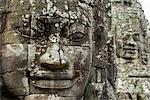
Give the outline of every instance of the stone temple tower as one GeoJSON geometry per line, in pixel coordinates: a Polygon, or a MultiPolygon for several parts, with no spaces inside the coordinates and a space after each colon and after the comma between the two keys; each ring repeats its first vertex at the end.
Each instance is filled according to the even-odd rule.
{"type": "Polygon", "coordinates": [[[148,31],[145,30],[147,30],[148,22],[146,19],[140,3],[136,0],[112,0],[112,24],[111,29],[114,39],[115,58],[115,62],[117,67],[117,81],[116,85],[117,89],[118,100],[149,100],[150,88],[150,74],[149,70],[150,68],[148,56],[149,52],[148,47],[149,49],[148,42],[149,40],[148,35],[148,31]]]}

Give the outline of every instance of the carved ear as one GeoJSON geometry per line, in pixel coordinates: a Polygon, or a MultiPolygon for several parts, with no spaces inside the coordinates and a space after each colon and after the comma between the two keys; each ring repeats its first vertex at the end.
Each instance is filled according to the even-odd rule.
{"type": "Polygon", "coordinates": [[[7,14],[6,10],[5,12],[6,0],[0,0],[0,33],[2,33],[4,31],[6,19],[6,12],[7,14]]]}
{"type": "Polygon", "coordinates": [[[124,52],[122,50],[122,44],[119,40],[117,43],[116,41],[116,55],[119,57],[123,57],[124,52]]]}
{"type": "Polygon", "coordinates": [[[0,89],[3,85],[2,75],[0,73],[0,89]]]}
{"type": "Polygon", "coordinates": [[[6,13],[2,12],[0,12],[0,33],[2,33],[4,31],[6,19],[6,13]]]}

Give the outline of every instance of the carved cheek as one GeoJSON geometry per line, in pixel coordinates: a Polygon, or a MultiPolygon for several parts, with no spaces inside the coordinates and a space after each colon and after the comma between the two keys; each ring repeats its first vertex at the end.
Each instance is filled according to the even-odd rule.
{"type": "Polygon", "coordinates": [[[7,47],[6,48],[7,52],[4,52],[7,54],[4,56],[9,56],[13,55],[18,56],[22,53],[24,49],[23,44],[9,44],[5,46],[7,47]]]}
{"type": "MultiPolygon", "coordinates": [[[[84,68],[86,64],[87,60],[89,60],[89,57],[90,57],[89,54],[89,48],[87,47],[71,46],[66,46],[62,49],[64,50],[64,54],[67,60],[70,65],[70,69],[84,69],[84,68]]],[[[89,62],[91,61],[87,61],[89,62]]]]}
{"type": "Polygon", "coordinates": [[[124,54],[123,48],[123,44],[122,41],[117,41],[116,44],[116,53],[118,57],[122,57],[124,54]]]}
{"type": "Polygon", "coordinates": [[[4,46],[1,48],[2,57],[1,55],[2,61],[2,71],[5,72],[17,70],[17,68],[26,69],[27,61],[27,47],[26,49],[25,45],[21,44],[8,44],[4,46]]]}

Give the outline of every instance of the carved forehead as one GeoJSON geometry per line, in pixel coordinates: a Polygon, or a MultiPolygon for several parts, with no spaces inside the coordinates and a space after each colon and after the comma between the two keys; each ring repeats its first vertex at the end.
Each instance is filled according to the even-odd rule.
{"type": "Polygon", "coordinates": [[[64,24],[66,22],[70,22],[72,23],[77,22],[81,23],[85,25],[90,22],[90,18],[92,14],[91,15],[92,11],[92,7],[91,7],[87,4],[86,3],[82,3],[78,0],[47,0],[45,1],[46,3],[46,8],[43,8],[43,12],[42,12],[43,14],[41,15],[48,15],[49,17],[60,18],[62,22],[63,20],[64,24]]]}
{"type": "Polygon", "coordinates": [[[91,7],[92,6],[88,6],[90,5],[84,2],[79,2],[82,0],[45,0],[45,2],[47,6],[47,10],[57,10],[58,9],[65,12],[71,11],[74,12],[79,12],[79,10],[82,12],[86,12],[86,14],[91,7]],[[50,9],[54,7],[57,7],[53,9],[50,9]]]}
{"type": "MultiPolygon", "coordinates": [[[[83,4],[85,4],[84,7],[86,4],[87,7],[89,3],[90,4],[94,2],[91,0],[46,0],[46,2],[51,2],[56,5],[60,5],[58,6],[61,7],[61,5],[67,5],[71,7],[74,7],[81,6],[81,2],[83,4]]],[[[75,10],[75,9],[74,8],[74,10],[75,10]]]]}
{"type": "Polygon", "coordinates": [[[51,2],[55,5],[59,5],[60,8],[62,5],[68,5],[68,6],[72,5],[72,7],[74,7],[79,3],[77,2],[81,2],[78,0],[46,0],[46,2],[51,2]]]}

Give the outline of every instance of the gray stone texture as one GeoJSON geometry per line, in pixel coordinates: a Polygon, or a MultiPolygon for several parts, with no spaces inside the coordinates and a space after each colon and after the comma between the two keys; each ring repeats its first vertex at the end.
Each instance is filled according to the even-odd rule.
{"type": "Polygon", "coordinates": [[[0,85],[1,93],[0,98],[3,100],[149,100],[150,98],[150,30],[150,25],[144,15],[144,13],[140,4],[137,0],[0,0],[0,75],[0,85]]]}
{"type": "Polygon", "coordinates": [[[149,54],[149,43],[148,28],[148,24],[149,24],[145,16],[140,3],[136,0],[113,0],[112,5],[112,25],[111,27],[113,35],[115,38],[114,44],[115,54],[115,60],[117,68],[117,80],[116,85],[117,93],[119,97],[118,99],[121,100],[149,100],[150,89],[149,85],[150,80],[149,69],[149,60],[150,60],[148,56],[149,54]]]}

